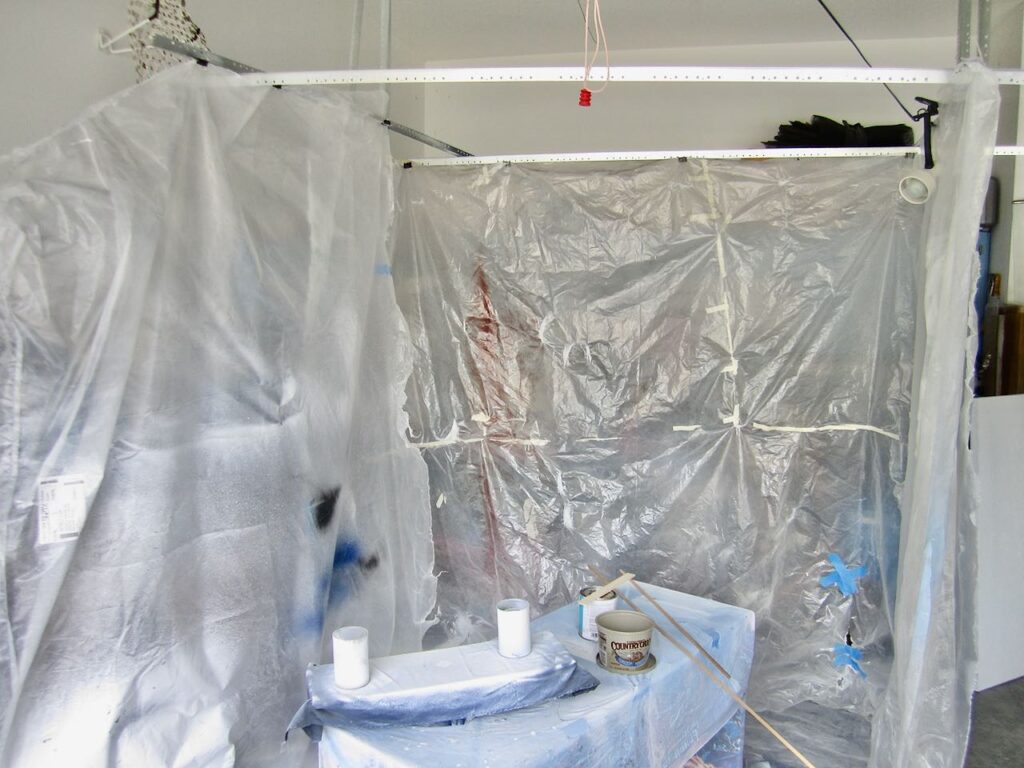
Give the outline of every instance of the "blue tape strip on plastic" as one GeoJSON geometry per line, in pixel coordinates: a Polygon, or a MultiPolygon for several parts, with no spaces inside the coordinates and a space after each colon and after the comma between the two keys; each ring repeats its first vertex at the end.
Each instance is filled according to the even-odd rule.
{"type": "Polygon", "coordinates": [[[833,663],[837,667],[849,666],[862,678],[866,678],[867,674],[859,664],[863,657],[863,650],[844,644],[836,644],[833,649],[834,657],[833,663]]]}
{"type": "Polygon", "coordinates": [[[856,593],[858,589],[857,581],[867,574],[867,565],[862,565],[851,568],[847,567],[839,555],[832,553],[827,557],[834,569],[819,580],[822,587],[836,586],[843,595],[849,597],[856,593]]]}

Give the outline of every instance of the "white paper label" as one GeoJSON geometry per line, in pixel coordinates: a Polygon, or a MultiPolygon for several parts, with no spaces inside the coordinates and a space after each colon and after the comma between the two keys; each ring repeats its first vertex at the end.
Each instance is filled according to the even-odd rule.
{"type": "Polygon", "coordinates": [[[86,482],[84,477],[69,475],[47,478],[39,482],[38,488],[39,544],[50,544],[73,540],[77,538],[85,521],[87,506],[86,482]]]}

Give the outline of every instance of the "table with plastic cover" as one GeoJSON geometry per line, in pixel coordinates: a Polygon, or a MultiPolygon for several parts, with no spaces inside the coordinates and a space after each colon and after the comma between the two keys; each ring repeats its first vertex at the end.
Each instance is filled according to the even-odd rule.
{"type": "MultiPolygon", "coordinates": [[[[614,767],[742,768],[744,711],[679,650],[655,632],[651,649],[657,660],[652,670],[632,676],[603,670],[595,662],[597,643],[584,640],[577,634],[577,607],[574,602],[531,622],[533,629],[552,631],[583,667],[600,679],[600,685],[591,692],[500,715],[479,718],[460,725],[382,728],[325,728],[319,750],[321,768],[365,766],[455,768],[550,768],[558,766],[614,767]]],[[[654,586],[647,589],[698,640],[731,675],[730,686],[739,694],[744,694],[754,653],[754,617],[750,611],[654,586]]],[[[629,586],[623,592],[668,630],[676,631],[629,586]]]]}

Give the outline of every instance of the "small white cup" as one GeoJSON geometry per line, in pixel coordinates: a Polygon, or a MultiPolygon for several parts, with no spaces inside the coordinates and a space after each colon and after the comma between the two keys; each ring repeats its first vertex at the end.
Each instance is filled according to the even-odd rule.
{"type": "Polygon", "coordinates": [[[498,650],[500,655],[510,658],[517,658],[529,655],[531,651],[530,616],[530,607],[528,602],[523,599],[510,598],[497,602],[498,650]]]}
{"type": "Polygon", "coordinates": [[[370,676],[368,645],[368,629],[357,626],[348,626],[337,629],[332,633],[333,647],[334,676],[336,684],[342,689],[355,689],[363,687],[369,682],[370,676]]]}

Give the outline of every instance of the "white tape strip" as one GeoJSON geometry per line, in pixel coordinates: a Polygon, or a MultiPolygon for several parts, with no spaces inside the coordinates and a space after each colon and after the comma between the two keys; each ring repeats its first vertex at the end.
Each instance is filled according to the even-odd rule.
{"type": "Polygon", "coordinates": [[[515,438],[493,437],[489,437],[488,441],[504,444],[518,445],[535,446],[546,446],[551,442],[547,439],[535,438],[515,438]]]}
{"type": "Polygon", "coordinates": [[[672,425],[672,432],[693,432],[698,431],[702,429],[701,425],[672,425]]]}
{"type": "Polygon", "coordinates": [[[736,374],[738,371],[738,362],[735,358],[731,358],[731,362],[729,366],[723,368],[723,373],[736,374]]]}
{"type": "Polygon", "coordinates": [[[421,448],[431,448],[449,445],[453,445],[462,442],[458,436],[459,428],[458,423],[454,421],[447,435],[439,440],[419,443],[411,443],[411,445],[421,448]]]}
{"type": "Polygon", "coordinates": [[[414,447],[423,449],[434,448],[463,444],[484,442],[482,437],[465,439],[457,438],[452,439],[447,437],[439,440],[419,443],[410,443],[414,447]]]}
{"type": "Polygon", "coordinates": [[[724,283],[727,274],[726,269],[722,230],[723,226],[728,224],[728,215],[724,223],[720,221],[721,217],[717,204],[716,195],[707,160],[701,161],[702,173],[705,184],[709,207],[711,211],[710,218],[715,221],[716,236],[715,241],[715,248],[723,299],[721,303],[708,309],[709,313],[721,312],[725,314],[725,326],[727,337],[727,348],[730,359],[730,365],[725,369],[726,373],[734,374],[738,371],[731,325],[731,315],[726,294],[726,287],[724,283]]]}
{"type": "Polygon", "coordinates": [[[897,434],[871,425],[859,424],[839,424],[809,427],[773,426],[753,422],[751,426],[757,430],[769,432],[812,433],[834,431],[868,431],[876,433],[897,441],[901,440],[897,434]]]}
{"type": "Polygon", "coordinates": [[[726,275],[724,255],[724,248],[720,232],[716,237],[716,258],[719,266],[720,278],[724,279],[726,275]]]}
{"type": "Polygon", "coordinates": [[[717,220],[718,216],[718,212],[713,185],[710,174],[708,159],[701,159],[703,181],[705,181],[706,189],[710,211],[710,219],[717,220]]]}
{"type": "Polygon", "coordinates": [[[732,424],[738,427],[740,424],[740,408],[738,404],[734,406],[732,415],[722,419],[723,423],[732,424]]]}
{"type": "Polygon", "coordinates": [[[449,436],[439,440],[419,443],[409,443],[414,447],[423,449],[450,446],[460,444],[470,444],[486,442],[513,445],[536,446],[547,446],[551,440],[538,438],[511,438],[495,436],[488,436],[469,438],[453,438],[449,436]]]}

